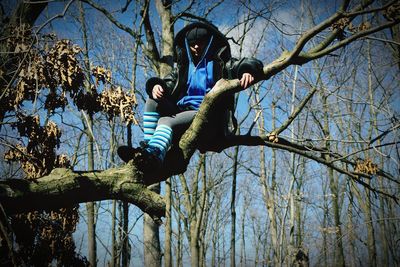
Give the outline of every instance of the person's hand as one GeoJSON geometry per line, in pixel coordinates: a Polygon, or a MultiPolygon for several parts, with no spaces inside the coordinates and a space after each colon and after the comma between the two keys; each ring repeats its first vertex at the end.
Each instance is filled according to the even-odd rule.
{"type": "Polygon", "coordinates": [[[241,78],[240,81],[240,85],[245,89],[251,85],[254,81],[254,77],[249,73],[244,73],[241,78]]]}
{"type": "Polygon", "coordinates": [[[158,84],[154,86],[152,90],[152,95],[153,99],[158,100],[156,99],[161,99],[164,95],[164,90],[161,85],[158,84]]]}

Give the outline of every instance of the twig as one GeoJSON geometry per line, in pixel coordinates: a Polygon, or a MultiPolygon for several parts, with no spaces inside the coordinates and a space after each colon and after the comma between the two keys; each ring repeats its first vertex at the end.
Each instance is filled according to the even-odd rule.
{"type": "Polygon", "coordinates": [[[300,113],[315,93],[317,90],[317,88],[315,86],[312,91],[306,96],[289,117],[282,126],[277,129],[273,131],[273,134],[278,135],[287,128],[300,113]]]}
{"type": "Polygon", "coordinates": [[[374,143],[376,141],[382,138],[388,134],[389,133],[395,130],[400,127],[400,124],[398,124],[385,131],[381,134],[371,140],[370,140],[368,144],[370,145],[374,143]]]}
{"type": "Polygon", "coordinates": [[[62,13],[58,14],[57,14],[49,19],[40,26],[36,32],[36,34],[38,33],[46,26],[55,19],[64,17],[66,13],[71,5],[75,0],[70,0],[65,7],[62,13]]]}

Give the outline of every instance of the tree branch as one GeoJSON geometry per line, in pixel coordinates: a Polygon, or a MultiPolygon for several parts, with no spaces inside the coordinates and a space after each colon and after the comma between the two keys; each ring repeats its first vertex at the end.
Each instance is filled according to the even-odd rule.
{"type": "Polygon", "coordinates": [[[67,169],[55,169],[48,175],[35,180],[17,179],[12,179],[0,181],[0,201],[7,214],[14,214],[32,210],[38,210],[58,208],[77,204],[90,201],[97,201],[109,199],[113,199],[126,201],[137,206],[145,212],[155,217],[159,217],[164,216],[165,212],[164,202],[161,196],[148,189],[140,182],[141,178],[141,173],[136,170],[134,166],[129,163],[124,166],[97,172],[77,172],[67,169]]]}
{"type": "MultiPolygon", "coordinates": [[[[363,181],[363,178],[370,179],[374,178],[371,175],[354,171],[350,171],[344,168],[339,167],[331,161],[325,160],[324,154],[329,154],[335,158],[341,155],[325,149],[312,148],[290,142],[285,139],[281,138],[276,142],[269,141],[269,136],[253,136],[244,135],[240,136],[233,136],[221,142],[221,146],[226,148],[240,145],[253,146],[258,146],[263,145],[268,147],[275,148],[300,155],[331,168],[340,173],[347,175],[361,185],[376,193],[387,196],[397,201],[398,201],[398,197],[387,193],[378,189],[372,188],[370,185],[363,181]]],[[[393,177],[381,170],[378,170],[378,174],[382,176],[387,176],[388,180],[394,181],[393,177]]],[[[344,163],[351,163],[355,166],[355,163],[348,161],[344,163]]]]}
{"type": "Polygon", "coordinates": [[[93,0],[79,0],[88,4],[105,15],[111,23],[112,23],[118,28],[124,31],[130,35],[135,38],[140,39],[140,38],[134,30],[127,26],[119,22],[108,10],[92,1],[93,0]]]}
{"type": "Polygon", "coordinates": [[[158,73],[159,71],[158,67],[160,64],[160,54],[157,48],[153,30],[151,25],[149,13],[149,9],[150,1],[146,0],[146,3],[141,12],[142,17],[143,19],[143,23],[145,30],[146,37],[147,43],[147,47],[143,47],[143,50],[147,57],[150,59],[154,66],[153,69],[157,70],[158,73]]]}
{"type": "Polygon", "coordinates": [[[364,31],[361,31],[349,37],[342,40],[334,45],[331,46],[317,52],[308,54],[308,53],[304,54],[304,60],[301,62],[306,62],[319,58],[339,49],[361,38],[376,32],[378,32],[384,29],[390,28],[400,22],[400,19],[395,19],[397,20],[387,22],[387,23],[380,25],[377,26],[364,31]]]}
{"type": "MultiPolygon", "coordinates": [[[[319,24],[305,32],[298,40],[292,51],[287,50],[282,53],[279,58],[264,67],[264,79],[267,80],[284,69],[291,65],[301,65],[313,60],[329,54],[363,37],[382,30],[385,29],[390,28],[400,22],[400,18],[398,17],[388,22],[360,32],[356,33],[349,37],[344,39],[333,45],[329,46],[337,37],[340,32],[338,29],[333,30],[331,34],[307,52],[304,52],[303,49],[310,40],[318,34],[343,18],[348,18],[350,23],[365,7],[370,5],[373,1],[368,1],[356,7],[351,11],[346,14],[345,10],[348,4],[345,0],[340,10],[319,24]]],[[[384,10],[385,7],[390,6],[391,3],[375,10],[384,10]]],[[[368,13],[372,12],[371,9],[368,13]]]]}
{"type": "Polygon", "coordinates": [[[274,135],[278,135],[286,129],[300,113],[315,93],[317,90],[317,88],[315,86],[309,93],[302,101],[288,118],[285,123],[281,125],[282,126],[277,129],[273,130],[272,134],[274,135]]]}

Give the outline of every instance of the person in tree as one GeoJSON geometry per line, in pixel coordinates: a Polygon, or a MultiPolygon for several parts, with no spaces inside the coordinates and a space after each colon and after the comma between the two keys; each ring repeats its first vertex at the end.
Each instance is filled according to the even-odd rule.
{"type": "MultiPolygon", "coordinates": [[[[239,60],[232,58],[228,41],[222,33],[212,24],[200,22],[196,22],[188,25],[178,32],[174,40],[174,46],[176,66],[170,74],[163,78],[155,77],[149,79],[146,83],[146,91],[149,96],[146,102],[143,117],[144,139],[139,148],[124,146],[119,147],[117,152],[121,159],[126,162],[134,158],[135,153],[139,152],[146,158],[140,162],[146,162],[146,166],[142,166],[142,170],[159,168],[162,164],[166,154],[173,143],[173,138],[178,140],[191,123],[205,96],[220,78],[231,79],[239,79],[241,87],[246,88],[261,78],[263,71],[263,65],[258,59],[246,58],[239,60]]],[[[234,96],[232,95],[219,103],[209,127],[213,133],[208,142],[217,142],[218,138],[233,134],[236,130],[236,120],[234,116],[234,96]]]]}

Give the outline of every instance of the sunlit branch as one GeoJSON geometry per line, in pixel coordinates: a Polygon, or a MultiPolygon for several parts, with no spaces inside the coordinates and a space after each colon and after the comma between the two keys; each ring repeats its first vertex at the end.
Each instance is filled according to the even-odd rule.
{"type": "Polygon", "coordinates": [[[308,61],[319,58],[339,49],[343,47],[356,40],[371,34],[391,27],[399,23],[400,19],[396,19],[398,20],[391,21],[387,23],[371,28],[371,29],[359,32],[343,40],[342,40],[335,44],[318,52],[314,53],[306,54],[304,56],[305,60],[308,61]]]}

